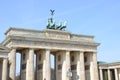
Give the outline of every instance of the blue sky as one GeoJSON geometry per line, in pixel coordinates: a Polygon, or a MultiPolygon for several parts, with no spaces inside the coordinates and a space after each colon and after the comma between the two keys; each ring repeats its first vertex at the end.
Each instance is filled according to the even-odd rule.
{"type": "Polygon", "coordinates": [[[0,3],[0,42],[2,42],[3,41],[5,37],[4,32],[10,27],[28,28],[29,29],[44,30],[46,27],[47,20],[50,16],[50,14],[49,10],[51,9],[55,9],[55,13],[54,18],[56,21],[56,23],[59,23],[61,21],[67,21],[67,31],[77,34],[94,35],[95,37],[95,41],[101,43],[101,44],[98,48],[98,60],[101,61],[111,62],[118,61],[120,60],[120,42],[119,44],[120,38],[120,0],[1,0],[0,3]]]}

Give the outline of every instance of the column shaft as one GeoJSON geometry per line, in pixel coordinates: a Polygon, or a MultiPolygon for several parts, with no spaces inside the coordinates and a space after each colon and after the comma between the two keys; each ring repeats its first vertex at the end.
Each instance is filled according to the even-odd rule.
{"type": "Polygon", "coordinates": [[[8,72],[7,74],[8,71],[7,66],[8,62],[7,58],[4,58],[3,63],[3,67],[2,76],[2,80],[8,80],[7,76],[8,72]]]}
{"type": "Polygon", "coordinates": [[[100,80],[103,80],[103,72],[101,68],[100,71],[100,80]]]}
{"type": "Polygon", "coordinates": [[[66,51],[66,70],[68,71],[70,68],[70,52],[68,51],[66,51]]]}
{"type": "Polygon", "coordinates": [[[10,61],[9,66],[10,64],[9,73],[9,79],[11,80],[15,80],[16,74],[16,49],[12,49],[10,53],[9,54],[9,59],[10,61]]]}
{"type": "Polygon", "coordinates": [[[50,62],[50,50],[48,49],[46,49],[44,57],[43,66],[43,80],[51,80],[51,75],[50,62]]]}
{"type": "Polygon", "coordinates": [[[62,80],[69,80],[69,76],[68,78],[67,73],[70,68],[70,51],[66,51],[65,55],[63,52],[63,57],[64,59],[62,69],[62,80]]]}
{"type": "Polygon", "coordinates": [[[77,69],[77,75],[79,76],[80,80],[85,80],[85,70],[84,66],[85,68],[84,61],[84,52],[80,52],[78,55],[80,56],[78,56],[77,69]]]}
{"type": "Polygon", "coordinates": [[[29,49],[28,58],[27,63],[26,76],[26,80],[34,80],[34,50],[33,49],[29,49]]]}
{"type": "Polygon", "coordinates": [[[108,68],[108,80],[111,80],[110,68],[109,70],[108,68]]]}
{"type": "Polygon", "coordinates": [[[118,80],[118,75],[117,68],[113,69],[115,70],[115,80],[118,80]]]}
{"type": "Polygon", "coordinates": [[[90,70],[91,80],[99,80],[98,74],[98,70],[97,59],[97,53],[93,52],[91,55],[90,70]]]}
{"type": "MultiPolygon", "coordinates": [[[[62,64],[62,80],[66,80],[67,74],[66,65],[66,61],[64,60],[62,64]]],[[[65,56],[62,57],[64,58],[65,56]]],[[[64,55],[66,54],[62,54],[64,55]]]]}
{"type": "Polygon", "coordinates": [[[81,75],[80,72],[80,68],[81,64],[80,66],[80,60],[78,58],[77,65],[77,74],[81,80],[81,76],[80,78],[81,75]]]}
{"type": "Polygon", "coordinates": [[[47,49],[46,52],[46,80],[52,80],[50,79],[51,75],[50,64],[50,50],[47,49]]]}
{"type": "Polygon", "coordinates": [[[120,80],[120,68],[118,68],[118,80],[120,80]]]}

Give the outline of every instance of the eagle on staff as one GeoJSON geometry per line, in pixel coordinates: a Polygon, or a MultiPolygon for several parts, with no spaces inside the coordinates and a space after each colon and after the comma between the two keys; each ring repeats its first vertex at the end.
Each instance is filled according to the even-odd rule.
{"type": "Polygon", "coordinates": [[[55,10],[50,9],[51,14],[53,17],[55,10]]]}
{"type": "Polygon", "coordinates": [[[65,21],[64,24],[60,23],[59,25],[56,25],[53,19],[53,17],[55,10],[50,9],[51,14],[51,18],[48,19],[48,22],[46,28],[48,29],[61,30],[65,30],[67,23],[65,21]]]}

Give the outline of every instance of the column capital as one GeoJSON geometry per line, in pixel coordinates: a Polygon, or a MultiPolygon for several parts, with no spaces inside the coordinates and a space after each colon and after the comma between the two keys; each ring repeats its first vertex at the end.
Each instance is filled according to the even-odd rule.
{"type": "Polygon", "coordinates": [[[17,47],[12,47],[9,49],[13,50],[17,50],[17,47]]]}
{"type": "Polygon", "coordinates": [[[52,49],[47,48],[44,50],[49,51],[52,49]]]}
{"type": "Polygon", "coordinates": [[[8,61],[8,57],[2,57],[3,59],[7,59],[8,61]]]}
{"type": "Polygon", "coordinates": [[[84,53],[86,51],[79,51],[80,53],[84,53]]]}
{"type": "Polygon", "coordinates": [[[34,50],[34,48],[29,48],[29,50],[34,50]]]}
{"type": "Polygon", "coordinates": [[[4,57],[3,60],[8,60],[8,58],[4,57]]]}
{"type": "Polygon", "coordinates": [[[66,52],[70,52],[70,50],[65,50],[66,52]]]}
{"type": "Polygon", "coordinates": [[[97,50],[96,52],[93,52],[93,54],[97,54],[97,50]]]}
{"type": "Polygon", "coordinates": [[[105,68],[99,67],[100,71],[101,70],[105,68]]]}

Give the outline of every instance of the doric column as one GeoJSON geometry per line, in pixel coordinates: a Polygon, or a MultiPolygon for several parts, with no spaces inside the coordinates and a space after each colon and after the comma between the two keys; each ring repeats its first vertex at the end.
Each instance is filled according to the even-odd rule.
{"type": "Polygon", "coordinates": [[[97,58],[97,53],[93,52],[92,54],[91,52],[91,59],[90,66],[90,70],[91,80],[98,80],[99,79],[98,75],[98,71],[97,58]]]}
{"type": "Polygon", "coordinates": [[[111,80],[110,69],[108,69],[108,80],[111,80]]]}
{"type": "Polygon", "coordinates": [[[100,69],[100,80],[103,80],[103,72],[101,68],[100,69]]]}
{"type": "Polygon", "coordinates": [[[97,57],[97,53],[95,51],[93,54],[93,58],[94,70],[94,80],[99,80],[98,74],[98,70],[97,57]]]}
{"type": "Polygon", "coordinates": [[[43,67],[43,80],[51,80],[51,76],[50,63],[50,50],[48,49],[46,49],[44,54],[43,67]]]}
{"type": "Polygon", "coordinates": [[[85,80],[85,70],[84,66],[85,68],[84,61],[84,52],[79,52],[78,56],[77,69],[77,75],[79,76],[80,80],[85,80]]]}
{"type": "Polygon", "coordinates": [[[116,69],[118,70],[118,80],[120,80],[120,68],[116,69]]]}
{"type": "Polygon", "coordinates": [[[57,71],[56,68],[56,54],[54,54],[54,79],[56,80],[56,74],[57,76],[56,71],[57,71]]]}
{"type": "Polygon", "coordinates": [[[69,76],[68,78],[67,73],[70,68],[70,51],[66,51],[66,53],[63,53],[63,57],[64,61],[63,59],[62,72],[62,80],[69,80],[69,76]]]}
{"type": "Polygon", "coordinates": [[[15,80],[16,74],[16,49],[14,47],[9,54],[9,62],[10,60],[9,65],[10,65],[9,72],[9,79],[11,80],[15,80]]]}
{"type": "Polygon", "coordinates": [[[45,56],[46,60],[46,80],[52,80],[50,79],[51,75],[50,64],[50,50],[48,48],[46,51],[46,58],[45,56]]]}
{"type": "Polygon", "coordinates": [[[66,70],[68,71],[70,68],[70,51],[66,51],[66,70]]]}
{"type": "Polygon", "coordinates": [[[34,80],[34,50],[33,49],[29,49],[29,52],[27,57],[27,61],[26,74],[26,80],[34,80]]]}
{"type": "Polygon", "coordinates": [[[3,60],[3,67],[2,76],[2,80],[8,80],[7,76],[8,72],[7,74],[8,71],[7,66],[8,60],[9,59],[5,58],[3,60]]]}
{"type": "Polygon", "coordinates": [[[114,69],[115,73],[115,80],[118,80],[118,75],[117,68],[114,69]]]}

